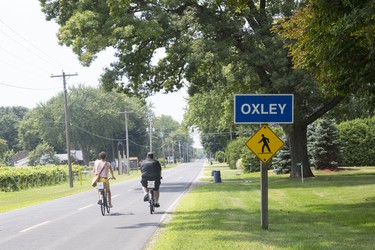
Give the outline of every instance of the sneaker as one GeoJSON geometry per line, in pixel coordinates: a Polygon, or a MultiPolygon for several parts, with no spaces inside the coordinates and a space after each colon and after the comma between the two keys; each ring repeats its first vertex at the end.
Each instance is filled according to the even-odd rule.
{"type": "Polygon", "coordinates": [[[101,200],[98,200],[97,204],[100,205],[101,205],[101,200]]]}
{"type": "Polygon", "coordinates": [[[144,201],[146,202],[149,201],[149,195],[147,193],[144,197],[144,201]]]}
{"type": "Polygon", "coordinates": [[[112,208],[113,206],[114,205],[110,204],[109,207],[112,208]]]}
{"type": "Polygon", "coordinates": [[[161,204],[157,203],[153,206],[158,207],[160,207],[160,205],[161,204]]]}

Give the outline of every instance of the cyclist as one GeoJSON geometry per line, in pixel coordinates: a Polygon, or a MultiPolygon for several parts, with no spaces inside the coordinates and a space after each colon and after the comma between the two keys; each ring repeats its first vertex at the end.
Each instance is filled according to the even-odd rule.
{"type": "Polygon", "coordinates": [[[142,187],[144,194],[144,200],[145,202],[149,200],[149,196],[148,193],[149,191],[147,187],[147,181],[155,181],[155,186],[154,190],[155,196],[155,207],[160,207],[159,200],[160,193],[159,189],[161,181],[161,172],[162,170],[160,162],[154,159],[154,155],[152,152],[148,152],[146,158],[141,164],[141,181],[142,187]]]}
{"type": "Polygon", "coordinates": [[[113,208],[111,201],[111,194],[109,181],[108,176],[108,171],[110,171],[111,175],[114,180],[116,179],[113,172],[111,165],[109,162],[105,161],[106,157],[106,152],[103,151],[99,153],[99,159],[97,159],[94,163],[94,165],[93,169],[94,175],[98,175],[99,173],[99,178],[98,182],[103,182],[106,190],[107,191],[109,206],[113,208]]]}

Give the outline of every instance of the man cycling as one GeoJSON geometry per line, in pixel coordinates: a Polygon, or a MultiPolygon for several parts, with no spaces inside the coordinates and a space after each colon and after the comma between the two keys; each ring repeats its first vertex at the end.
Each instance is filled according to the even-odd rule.
{"type": "Polygon", "coordinates": [[[99,153],[99,157],[100,158],[95,161],[93,169],[94,175],[98,175],[99,173],[99,182],[103,182],[108,195],[108,198],[109,206],[112,207],[110,186],[109,184],[108,173],[110,170],[111,175],[114,180],[116,179],[113,172],[111,165],[109,162],[105,161],[106,157],[106,151],[105,153],[104,151],[99,153]]]}
{"type": "Polygon", "coordinates": [[[142,188],[144,192],[144,200],[145,202],[149,200],[149,196],[148,193],[149,191],[147,187],[147,181],[155,181],[155,186],[154,190],[155,196],[155,203],[156,201],[155,207],[160,207],[159,200],[160,193],[159,189],[161,181],[161,172],[162,170],[161,165],[159,161],[152,159],[154,158],[154,154],[152,152],[148,152],[145,160],[141,162],[141,180],[142,188]]]}

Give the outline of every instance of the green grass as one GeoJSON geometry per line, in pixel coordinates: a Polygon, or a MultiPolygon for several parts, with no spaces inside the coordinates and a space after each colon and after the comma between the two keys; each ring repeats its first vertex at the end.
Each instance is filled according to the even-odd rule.
{"type": "Polygon", "coordinates": [[[303,184],[298,180],[292,180],[285,175],[274,175],[269,172],[269,203],[268,210],[269,230],[261,229],[260,218],[260,173],[242,174],[237,170],[230,170],[225,167],[214,165],[205,167],[203,181],[208,181],[208,184],[199,186],[185,196],[172,216],[155,235],[148,249],[289,249],[373,249],[375,230],[375,168],[365,168],[328,173],[324,172],[313,172],[317,177],[305,179],[303,184]],[[220,170],[223,183],[212,183],[211,170],[220,170]]]}

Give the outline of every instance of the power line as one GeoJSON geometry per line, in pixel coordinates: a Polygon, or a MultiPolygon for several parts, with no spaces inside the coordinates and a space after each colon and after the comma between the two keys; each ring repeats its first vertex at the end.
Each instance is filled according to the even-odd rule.
{"type": "Polygon", "coordinates": [[[57,88],[39,88],[41,89],[37,88],[30,88],[18,86],[16,85],[8,84],[0,82],[0,86],[1,85],[9,87],[21,89],[28,90],[33,90],[37,91],[44,90],[52,90],[61,89],[61,87],[57,88]]]}
{"type": "MultiPolygon", "coordinates": [[[[97,137],[101,139],[112,141],[124,141],[127,139],[123,138],[111,138],[103,136],[93,133],[78,126],[74,124],[71,124],[71,125],[80,130],[90,135],[97,137]]],[[[135,142],[129,139],[129,143],[130,142],[137,146],[141,147],[148,148],[148,145],[142,145],[135,142]]]]}
{"type": "Polygon", "coordinates": [[[0,32],[4,34],[12,40],[14,41],[24,48],[29,52],[33,54],[42,60],[49,63],[51,62],[55,63],[55,65],[60,67],[61,65],[65,65],[64,64],[60,62],[53,57],[52,57],[48,54],[42,50],[25,38],[17,32],[11,27],[2,20],[0,18],[0,23],[2,23],[4,25],[15,34],[24,41],[32,47],[44,55],[46,58],[41,57],[40,54],[37,53],[32,50],[30,50],[27,48],[17,40],[13,38],[8,34],[5,32],[0,30],[0,32]],[[46,60],[47,57],[49,60],[46,60]]]}

